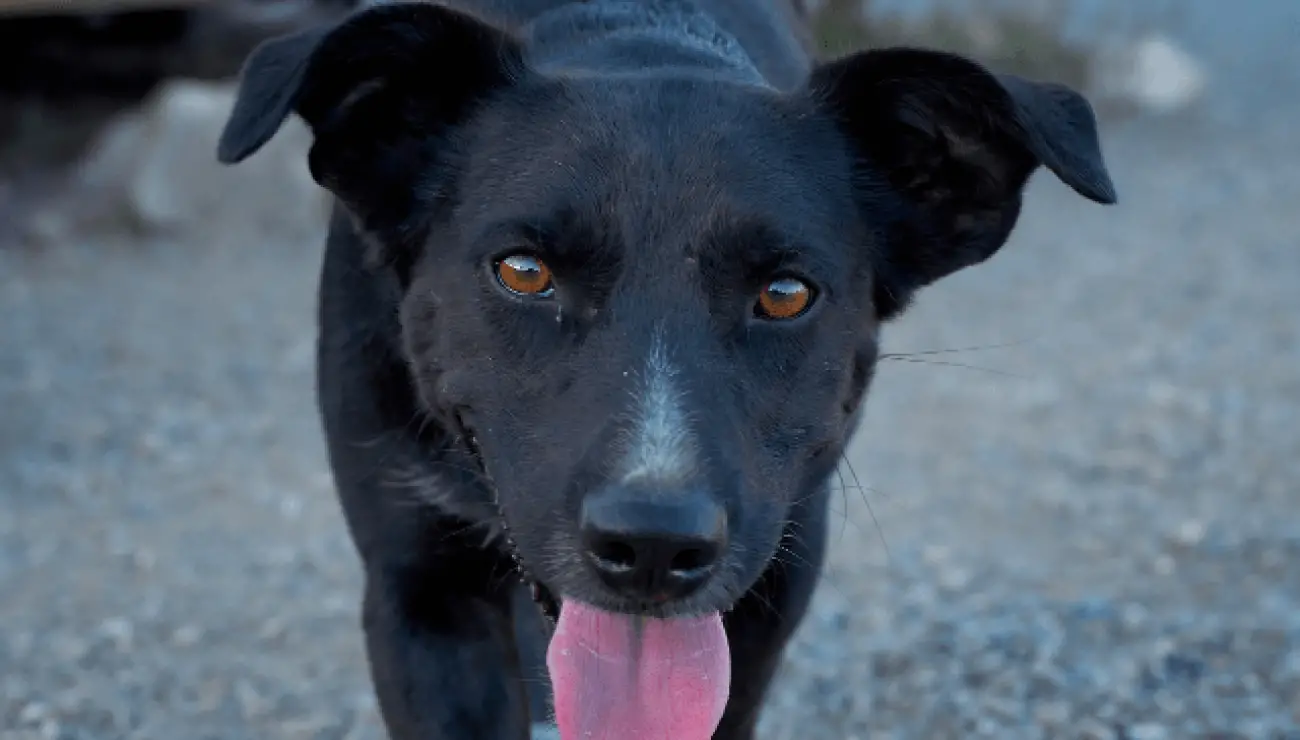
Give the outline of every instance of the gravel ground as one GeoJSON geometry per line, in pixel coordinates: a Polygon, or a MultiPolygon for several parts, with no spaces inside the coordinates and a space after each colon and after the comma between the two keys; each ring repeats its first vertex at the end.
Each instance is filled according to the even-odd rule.
{"type": "MultiPolygon", "coordinates": [[[[853,453],[843,498],[829,575],[770,705],[768,740],[872,738],[1300,739],[1300,352],[1300,155],[1288,106],[1252,100],[1244,113],[1228,95],[1198,121],[1136,122],[1109,130],[1107,146],[1123,204],[1109,210],[1090,205],[1044,176],[1037,181],[1015,240],[999,258],[931,290],[886,339],[890,352],[964,350],[886,360],[853,453]]],[[[363,662],[357,613],[359,571],[331,492],[312,400],[313,291],[320,254],[318,242],[213,246],[198,238],[159,243],[97,241],[0,254],[0,738],[381,738],[363,662]]],[[[1300,88],[1279,85],[1277,100],[1300,100],[1300,88]]]]}

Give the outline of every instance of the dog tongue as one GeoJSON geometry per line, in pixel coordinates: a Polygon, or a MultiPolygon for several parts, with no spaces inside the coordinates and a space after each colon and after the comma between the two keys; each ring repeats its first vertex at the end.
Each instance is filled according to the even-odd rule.
{"type": "Polygon", "coordinates": [[[721,719],[729,692],[730,654],[721,618],[717,613],[705,617],[664,620],[644,619],[606,612],[572,601],[565,601],[546,659],[553,686],[556,717],[562,740],[709,740],[721,719]]]}

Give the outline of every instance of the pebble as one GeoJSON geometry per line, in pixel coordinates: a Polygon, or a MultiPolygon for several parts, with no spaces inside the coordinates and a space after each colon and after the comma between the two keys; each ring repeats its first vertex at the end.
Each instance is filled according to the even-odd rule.
{"type": "Polygon", "coordinates": [[[1070,719],[1071,709],[1065,702],[1055,701],[1044,703],[1036,707],[1034,711],[1035,718],[1039,724],[1046,725],[1050,727],[1058,727],[1065,724],[1070,719]]]}
{"type": "Polygon", "coordinates": [[[1199,520],[1187,520],[1182,523],[1176,531],[1173,539],[1176,544],[1185,548],[1191,548],[1197,546],[1205,539],[1208,529],[1207,524],[1199,520]]]}
{"type": "Polygon", "coordinates": [[[1130,603],[1123,606],[1121,610],[1121,619],[1125,629],[1131,632],[1138,630],[1148,621],[1149,615],[1149,611],[1140,604],[1130,603]]]}
{"type": "Polygon", "coordinates": [[[282,617],[274,616],[264,621],[261,625],[257,632],[258,639],[264,641],[273,641],[278,639],[285,634],[287,627],[286,623],[282,617]]]}
{"type": "Polygon", "coordinates": [[[240,708],[242,717],[246,720],[256,720],[268,712],[271,706],[270,700],[245,680],[237,680],[234,685],[234,694],[240,708]]]}
{"type": "Polygon", "coordinates": [[[1076,729],[1077,736],[1082,740],[1117,740],[1116,733],[1106,724],[1093,719],[1086,719],[1076,729]]]}
{"type": "Polygon", "coordinates": [[[38,724],[44,721],[48,715],[48,708],[43,703],[37,702],[32,702],[25,705],[20,712],[18,717],[19,721],[25,724],[38,724]]]}
{"type": "Polygon", "coordinates": [[[1166,740],[1171,736],[1165,727],[1155,724],[1140,724],[1130,727],[1127,733],[1129,740],[1166,740]]]}
{"type": "Polygon", "coordinates": [[[59,662],[66,664],[72,664],[80,661],[86,656],[90,648],[90,643],[86,640],[76,636],[68,635],[58,635],[52,642],[52,652],[59,662]]]}
{"type": "Polygon", "coordinates": [[[1153,560],[1152,565],[1152,570],[1156,575],[1168,577],[1174,574],[1177,569],[1177,562],[1174,558],[1167,555],[1160,555],[1153,560]]]}
{"type": "Polygon", "coordinates": [[[100,623],[100,633],[112,642],[113,646],[120,652],[127,652],[131,650],[134,640],[135,629],[131,621],[124,618],[112,618],[100,623]]]}
{"type": "Polygon", "coordinates": [[[174,630],[171,636],[171,642],[174,646],[182,648],[191,647],[199,643],[203,636],[203,629],[195,625],[184,625],[174,630]]]}

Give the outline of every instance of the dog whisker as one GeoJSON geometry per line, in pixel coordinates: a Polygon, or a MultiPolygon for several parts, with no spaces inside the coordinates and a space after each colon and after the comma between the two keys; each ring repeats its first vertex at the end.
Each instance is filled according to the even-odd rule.
{"type": "Polygon", "coordinates": [[[852,477],[876,529],[886,556],[887,561],[892,560],[892,556],[886,539],[879,521],[861,483],[859,476],[847,456],[842,456],[842,461],[852,477]]]}
{"type": "Polygon", "coordinates": [[[947,360],[934,359],[936,356],[1010,348],[1027,344],[1036,340],[1028,337],[1027,339],[1001,343],[952,348],[942,348],[904,352],[882,353],[876,358],[880,361],[902,362],[969,369],[987,373],[1024,379],[1022,375],[993,368],[947,360]]]}
{"type": "MultiPolygon", "coordinates": [[[[834,471],[840,480],[840,491],[843,502],[843,511],[840,531],[839,536],[842,541],[848,524],[848,513],[849,505],[847,493],[847,485],[844,478],[843,471],[838,465],[834,471]]],[[[842,455],[841,456],[847,463],[847,458],[842,455]]]]}
{"type": "Polygon", "coordinates": [[[881,357],[881,361],[889,361],[967,369],[984,372],[990,374],[1021,379],[1027,379],[1027,377],[1017,373],[964,363],[926,359],[927,358],[895,355],[881,357]]]}
{"type": "MultiPolygon", "coordinates": [[[[849,601],[849,596],[838,582],[839,572],[831,561],[827,561],[821,565],[823,572],[822,581],[843,598],[849,601]]],[[[804,542],[802,533],[797,530],[801,527],[791,527],[796,522],[787,522],[787,530],[792,543],[806,549],[808,545],[804,542]]],[[[777,560],[787,564],[781,556],[782,554],[797,555],[789,546],[783,544],[778,546],[777,560]]],[[[801,563],[811,566],[815,565],[800,555],[801,563]]]]}
{"type": "Polygon", "coordinates": [[[779,560],[781,555],[793,558],[798,562],[792,563],[795,565],[801,565],[810,567],[814,567],[814,564],[794,550],[785,545],[778,545],[777,550],[779,560]]]}
{"type": "Polygon", "coordinates": [[[975,345],[967,347],[943,348],[904,352],[884,353],[878,356],[878,359],[887,359],[895,357],[911,357],[983,351],[1002,349],[1020,346],[1036,341],[1033,337],[1020,340],[986,345],[975,345]]]}

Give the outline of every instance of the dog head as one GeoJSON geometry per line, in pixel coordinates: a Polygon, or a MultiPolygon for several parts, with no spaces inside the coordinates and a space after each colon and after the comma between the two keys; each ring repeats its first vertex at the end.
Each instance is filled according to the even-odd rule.
{"type": "Polygon", "coordinates": [[[1103,204],[1115,201],[1088,102],[1068,88],[992,74],[972,61],[944,53],[905,49],[869,51],[819,65],[801,89],[779,92],[744,74],[597,74],[584,65],[535,63],[524,40],[464,14],[428,3],[378,5],[331,27],[267,42],[250,57],[218,157],[233,164],[255,152],[294,113],[313,130],[310,171],[351,215],[379,270],[401,286],[400,317],[409,368],[426,411],[464,431],[491,482],[516,546],[529,571],[555,593],[614,612],[668,615],[724,610],[755,582],[775,553],[795,505],[824,486],[849,438],[875,366],[879,326],[900,314],[919,288],[997,253],[1013,230],[1029,176],[1043,166],[1084,197],[1103,204]]]}

